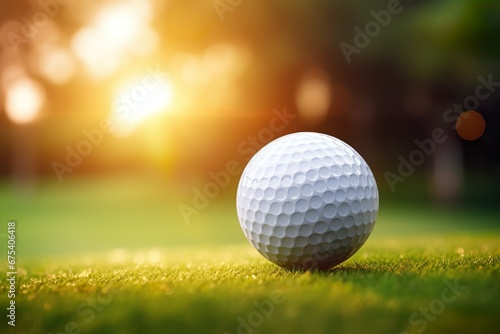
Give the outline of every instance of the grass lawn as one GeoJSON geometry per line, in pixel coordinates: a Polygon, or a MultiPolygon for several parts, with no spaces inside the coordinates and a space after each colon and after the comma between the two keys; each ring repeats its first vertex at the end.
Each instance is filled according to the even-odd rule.
{"type": "MultiPolygon", "coordinates": [[[[65,183],[61,185],[42,185],[38,193],[28,200],[9,195],[6,186],[0,188],[2,220],[15,218],[17,222],[18,278],[16,301],[16,327],[7,329],[7,333],[344,333],[496,333],[500,308],[500,226],[497,212],[480,209],[440,210],[426,205],[412,206],[381,202],[381,211],[372,236],[355,256],[329,272],[289,272],[266,261],[245,241],[238,225],[231,192],[215,200],[188,224],[182,220],[177,208],[180,199],[160,188],[155,180],[125,181],[107,179],[65,183]]],[[[3,311],[0,327],[6,328],[7,276],[1,275],[0,301],[3,311]]],[[[5,256],[0,256],[2,274],[8,270],[5,256]]],[[[5,233],[0,240],[5,245],[5,233]]]]}

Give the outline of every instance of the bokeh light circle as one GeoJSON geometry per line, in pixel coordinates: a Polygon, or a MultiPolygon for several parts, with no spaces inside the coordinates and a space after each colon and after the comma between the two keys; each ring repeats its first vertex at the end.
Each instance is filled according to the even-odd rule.
{"type": "Polygon", "coordinates": [[[456,129],[458,134],[461,138],[465,140],[472,141],[476,140],[482,137],[486,128],[486,124],[483,116],[479,112],[472,110],[470,110],[465,112],[461,113],[456,122],[456,129]]]}

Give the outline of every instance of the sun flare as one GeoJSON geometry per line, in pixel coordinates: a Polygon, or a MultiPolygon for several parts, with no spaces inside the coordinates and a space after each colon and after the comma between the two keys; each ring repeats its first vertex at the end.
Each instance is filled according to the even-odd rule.
{"type": "Polygon", "coordinates": [[[119,136],[127,136],[133,133],[138,126],[146,120],[154,116],[168,111],[172,105],[173,99],[173,91],[172,84],[167,78],[163,77],[157,81],[151,77],[146,77],[142,79],[133,80],[122,86],[117,92],[112,110],[112,116],[115,126],[115,134],[119,136]]]}

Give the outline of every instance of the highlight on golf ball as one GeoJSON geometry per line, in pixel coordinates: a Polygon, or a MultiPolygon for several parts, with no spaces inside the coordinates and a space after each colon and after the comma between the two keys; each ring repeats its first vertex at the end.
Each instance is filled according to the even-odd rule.
{"type": "Polygon", "coordinates": [[[368,165],[358,152],[344,142],[329,135],[311,132],[300,132],[281,137],[266,145],[252,157],[242,174],[237,191],[237,213],[242,230],[248,240],[265,258],[280,266],[291,269],[327,269],[339,264],[351,257],[365,242],[371,233],[377,217],[379,205],[379,197],[376,181],[368,165]]]}

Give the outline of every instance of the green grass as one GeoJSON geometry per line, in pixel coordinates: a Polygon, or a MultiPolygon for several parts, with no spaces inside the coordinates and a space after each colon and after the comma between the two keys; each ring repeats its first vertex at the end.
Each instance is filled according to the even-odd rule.
{"type": "MultiPolygon", "coordinates": [[[[18,223],[18,246],[17,327],[7,329],[7,333],[359,333],[496,333],[500,306],[500,231],[497,212],[474,208],[445,210],[426,206],[396,205],[382,201],[380,215],[372,236],[353,258],[327,272],[290,272],[268,262],[252,249],[241,234],[234,211],[231,191],[214,201],[188,224],[183,221],[177,209],[180,199],[150,180],[126,181],[117,179],[76,182],[60,185],[45,184],[30,199],[13,197],[4,186],[0,192],[0,199],[15,215],[1,219],[15,218],[18,223]],[[449,285],[458,285],[455,292],[449,291],[449,285]],[[431,314],[422,315],[431,306],[431,314]]],[[[0,304],[7,305],[6,277],[1,275],[0,304]]],[[[6,261],[0,263],[2,273],[6,271],[6,261]]],[[[0,327],[6,327],[6,319],[3,314],[0,327]]]]}

